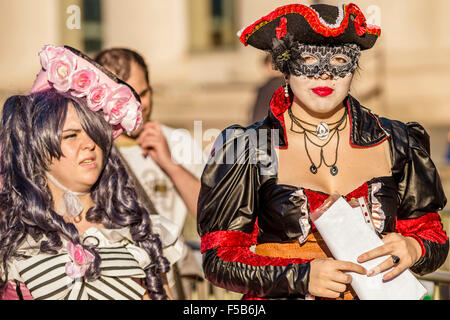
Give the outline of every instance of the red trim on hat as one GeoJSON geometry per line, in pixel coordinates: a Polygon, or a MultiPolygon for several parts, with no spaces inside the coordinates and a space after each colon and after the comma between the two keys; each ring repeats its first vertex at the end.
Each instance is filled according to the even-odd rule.
{"type": "Polygon", "coordinates": [[[280,21],[279,27],[276,28],[276,36],[279,40],[280,39],[286,36],[287,32],[287,18],[283,17],[280,21]]]}
{"type": "Polygon", "coordinates": [[[349,16],[352,15],[355,17],[354,22],[356,31],[359,36],[362,36],[367,33],[375,35],[379,37],[381,34],[381,27],[366,24],[366,19],[364,15],[357,5],[352,3],[344,6],[344,18],[340,26],[335,28],[330,28],[322,24],[316,11],[309,7],[301,4],[294,4],[280,7],[268,15],[258,20],[243,31],[240,37],[240,41],[246,46],[249,44],[247,42],[249,37],[262,27],[278,18],[287,14],[299,14],[303,16],[315,32],[326,37],[336,37],[344,33],[348,26],[349,20],[349,16]]]}

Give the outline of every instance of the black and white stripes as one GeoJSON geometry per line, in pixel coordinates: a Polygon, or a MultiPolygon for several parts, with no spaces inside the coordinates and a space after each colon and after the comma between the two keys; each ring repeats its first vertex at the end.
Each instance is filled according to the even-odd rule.
{"type": "Polygon", "coordinates": [[[145,273],[133,256],[124,245],[115,247],[99,248],[98,251],[101,258],[101,277],[94,281],[90,282],[86,281],[84,277],[73,279],[66,274],[66,264],[71,261],[69,254],[65,253],[54,255],[40,254],[29,259],[16,262],[20,276],[32,295],[37,300],[57,300],[61,299],[72,300],[141,300],[146,291],[134,278],[145,278],[145,273]]]}

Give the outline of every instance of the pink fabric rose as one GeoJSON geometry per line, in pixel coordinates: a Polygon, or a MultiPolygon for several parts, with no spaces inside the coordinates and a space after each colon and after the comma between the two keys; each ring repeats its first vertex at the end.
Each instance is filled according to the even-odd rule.
{"type": "Polygon", "coordinates": [[[143,113],[143,108],[141,104],[139,104],[138,109],[137,120],[136,118],[135,128],[132,130],[134,131],[138,129],[139,129],[143,122],[142,111],[143,113]]]}
{"type": "Polygon", "coordinates": [[[142,121],[142,105],[137,102],[134,104],[129,104],[128,107],[128,111],[125,117],[122,119],[121,124],[122,126],[127,132],[129,134],[137,129],[142,121]]]}
{"type": "Polygon", "coordinates": [[[48,81],[53,83],[54,88],[59,91],[66,92],[71,88],[70,77],[73,72],[76,68],[76,59],[72,56],[65,52],[50,61],[48,67],[48,81]]]}
{"type": "Polygon", "coordinates": [[[111,89],[106,84],[102,84],[102,85],[96,87],[92,89],[88,95],[87,99],[89,108],[94,111],[97,111],[103,108],[105,104],[107,98],[110,94],[111,93],[111,89]]]}
{"type": "Polygon", "coordinates": [[[52,45],[47,45],[39,52],[40,60],[43,69],[47,70],[50,61],[65,52],[63,47],[56,47],[52,45]]]}
{"type": "Polygon", "coordinates": [[[360,15],[359,15],[354,19],[355,29],[357,33],[360,37],[364,36],[367,32],[367,25],[364,16],[360,15]]]}
{"type": "Polygon", "coordinates": [[[125,85],[121,85],[113,91],[107,99],[105,106],[103,109],[104,113],[105,120],[109,123],[113,125],[120,124],[122,120],[127,114],[130,104],[133,103],[132,99],[132,94],[129,88],[125,85]]]}
{"type": "Polygon", "coordinates": [[[67,262],[65,268],[66,274],[70,277],[74,279],[83,277],[89,265],[93,262],[95,257],[88,251],[83,249],[82,245],[75,245],[71,242],[69,242],[67,248],[70,257],[72,261],[71,262],[67,262]]]}
{"type": "Polygon", "coordinates": [[[97,86],[99,80],[99,76],[93,69],[89,68],[84,68],[79,70],[78,70],[71,74],[69,80],[72,91],[71,94],[77,97],[83,97],[89,94],[92,89],[97,86]]]}

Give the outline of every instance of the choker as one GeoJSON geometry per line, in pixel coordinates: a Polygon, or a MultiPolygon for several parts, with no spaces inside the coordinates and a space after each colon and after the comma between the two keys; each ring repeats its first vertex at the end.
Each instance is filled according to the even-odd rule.
{"type": "Polygon", "coordinates": [[[338,150],[340,141],[340,137],[339,133],[347,127],[347,109],[343,116],[339,121],[332,123],[321,122],[317,125],[309,123],[298,118],[293,113],[290,106],[288,113],[292,121],[290,130],[295,133],[302,134],[304,135],[304,140],[305,148],[308,158],[311,163],[310,170],[311,174],[317,174],[319,169],[323,164],[330,169],[330,175],[335,176],[338,174],[339,170],[337,166],[338,158],[338,150]],[[329,165],[325,160],[323,150],[328,145],[335,135],[337,136],[337,141],[335,153],[335,159],[334,163],[329,165]],[[317,166],[313,161],[308,149],[308,142],[317,147],[320,148],[320,162],[317,166]],[[321,145],[314,142],[308,134],[315,136],[320,140],[325,141],[325,143],[321,145]],[[293,126],[294,122],[303,131],[296,131],[293,126]],[[305,125],[314,128],[312,129],[305,128],[305,125]],[[342,125],[345,121],[345,124],[342,128],[342,125]]]}
{"type": "Polygon", "coordinates": [[[61,184],[50,174],[46,171],[46,175],[50,181],[51,181],[59,188],[64,191],[62,198],[62,200],[58,206],[57,211],[64,215],[68,217],[69,220],[76,219],[80,215],[83,210],[83,206],[78,196],[86,195],[90,192],[74,192],[68,189],[61,184]]]}

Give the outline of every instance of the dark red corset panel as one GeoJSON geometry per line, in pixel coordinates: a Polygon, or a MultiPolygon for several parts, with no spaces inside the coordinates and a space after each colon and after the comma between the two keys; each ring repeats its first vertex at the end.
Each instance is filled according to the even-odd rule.
{"type": "MultiPolygon", "coordinates": [[[[297,239],[302,236],[307,236],[304,231],[314,231],[314,227],[309,218],[310,213],[319,207],[329,196],[325,193],[287,185],[278,185],[274,179],[266,182],[261,188],[258,218],[259,234],[258,239],[258,243],[276,242],[283,242],[297,239]]],[[[395,183],[392,177],[382,177],[380,178],[375,178],[363,184],[345,196],[347,201],[364,197],[370,209],[374,225],[378,233],[393,232],[396,230],[396,216],[398,204],[397,193],[395,190],[395,183]]]]}
{"type": "MultiPolygon", "coordinates": [[[[307,233],[314,232],[315,228],[309,217],[310,213],[319,207],[330,195],[322,192],[286,185],[278,185],[274,179],[265,183],[260,190],[260,200],[258,216],[258,231],[257,243],[269,243],[290,241],[307,237],[307,233]]],[[[413,237],[421,244],[423,260],[429,260],[432,256],[432,252],[442,245],[448,245],[448,238],[442,226],[441,219],[438,213],[432,212],[425,214],[418,218],[406,219],[399,219],[397,214],[399,203],[397,186],[392,176],[373,178],[345,196],[347,201],[364,197],[368,205],[375,229],[380,234],[396,232],[409,237],[413,237]]],[[[418,273],[424,273],[422,269],[417,269],[418,273]]],[[[421,266],[421,260],[416,267],[421,266]]]]}

